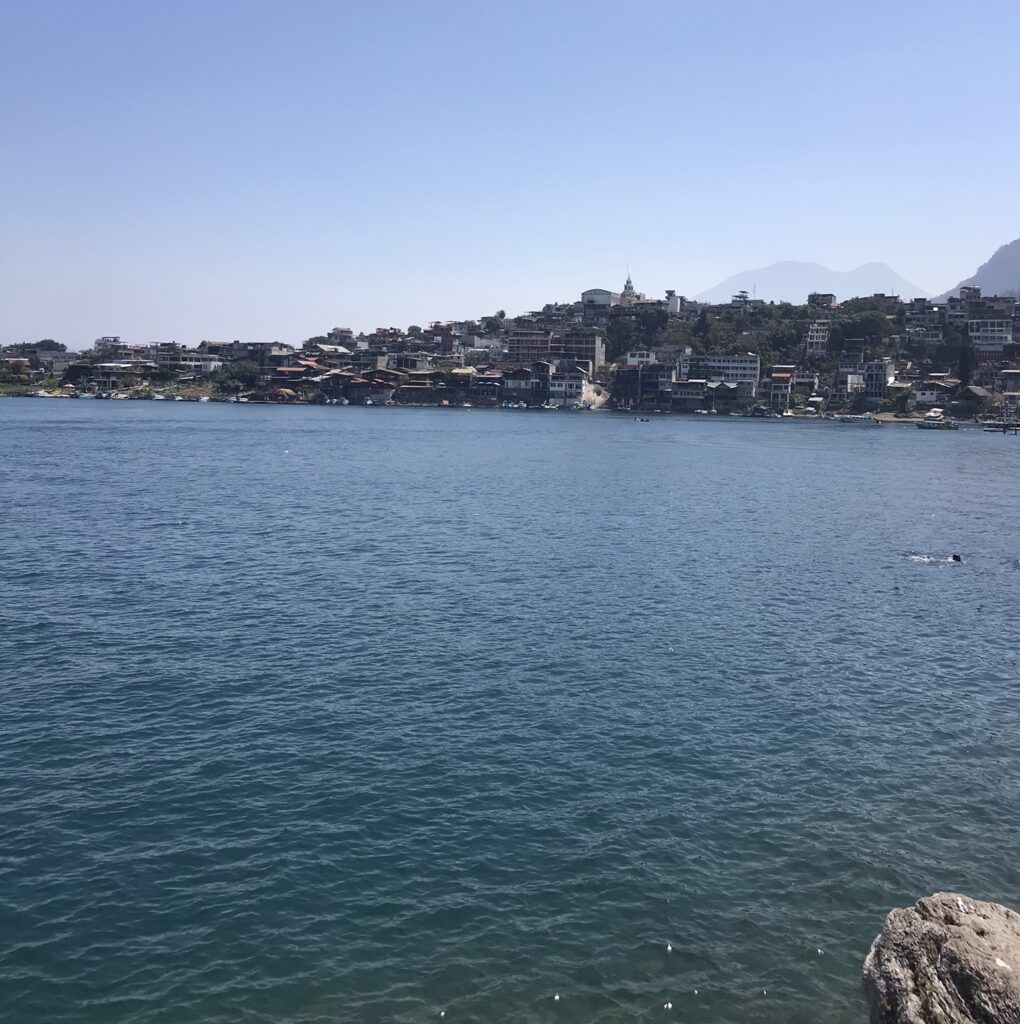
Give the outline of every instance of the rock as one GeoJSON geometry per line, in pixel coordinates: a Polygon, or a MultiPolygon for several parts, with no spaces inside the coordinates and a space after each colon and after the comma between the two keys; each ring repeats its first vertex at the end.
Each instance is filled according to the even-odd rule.
{"type": "Polygon", "coordinates": [[[894,909],[887,917],[884,928],[873,943],[863,967],[863,986],[873,1024],[1020,1024],[1020,914],[997,904],[979,901],[953,893],[937,893],[906,909],[894,909]]]}

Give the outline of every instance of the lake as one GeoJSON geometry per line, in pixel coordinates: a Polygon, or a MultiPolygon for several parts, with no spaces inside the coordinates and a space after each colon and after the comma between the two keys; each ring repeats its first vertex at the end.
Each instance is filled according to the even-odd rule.
{"type": "Polygon", "coordinates": [[[861,1022],[860,964],[888,909],[944,888],[1020,906],[1019,438],[988,434],[718,418],[505,411],[239,406],[175,403],[0,400],[0,694],[0,1019],[58,1024],[213,1024],[217,1022],[477,1022],[861,1022]]]}

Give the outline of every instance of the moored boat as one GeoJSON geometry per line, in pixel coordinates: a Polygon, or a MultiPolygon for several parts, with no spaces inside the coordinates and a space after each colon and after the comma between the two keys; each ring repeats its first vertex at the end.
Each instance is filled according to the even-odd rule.
{"type": "Polygon", "coordinates": [[[940,408],[933,408],[926,413],[922,420],[917,423],[918,428],[930,430],[957,430],[959,425],[955,422],[945,417],[944,411],[940,408]]]}
{"type": "Polygon", "coordinates": [[[842,423],[863,426],[882,426],[882,421],[877,419],[870,413],[865,413],[861,414],[844,414],[835,416],[836,421],[842,423]]]}

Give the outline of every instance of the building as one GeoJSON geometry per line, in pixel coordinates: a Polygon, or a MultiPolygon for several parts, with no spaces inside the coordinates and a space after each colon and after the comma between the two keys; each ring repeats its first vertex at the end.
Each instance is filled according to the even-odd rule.
{"type": "Polygon", "coordinates": [[[1016,368],[1005,368],[999,370],[994,382],[995,389],[1004,393],[1009,393],[1020,392],[1020,369],[1016,368]]]}
{"type": "Polygon", "coordinates": [[[356,342],[352,329],[345,327],[335,327],[326,334],[330,344],[344,346],[352,350],[356,342]]]}
{"type": "Polygon", "coordinates": [[[524,366],[540,361],[548,360],[552,349],[553,331],[537,326],[532,319],[518,318],[511,325],[508,336],[508,358],[511,363],[524,366]]]}
{"type": "Polygon", "coordinates": [[[811,370],[803,370],[797,369],[793,375],[793,393],[808,396],[815,394],[819,385],[819,377],[817,373],[811,370]]]}
{"type": "Polygon", "coordinates": [[[894,364],[890,357],[869,361],[864,366],[863,378],[865,399],[872,402],[879,402],[886,397],[888,385],[895,380],[894,364]]]}
{"type": "Polygon", "coordinates": [[[943,407],[949,404],[957,385],[948,383],[945,379],[938,379],[929,378],[914,384],[914,395],[916,405],[922,407],[943,407]]]}
{"type": "Polygon", "coordinates": [[[855,369],[847,369],[841,367],[837,372],[834,379],[832,391],[832,399],[838,404],[844,404],[850,402],[858,395],[864,393],[864,374],[855,369]]]}
{"type": "Polygon", "coordinates": [[[980,359],[981,356],[998,355],[1002,353],[1006,346],[1011,345],[1013,341],[1013,319],[975,319],[967,321],[967,332],[976,356],[980,359]]]}
{"type": "Polygon", "coordinates": [[[432,356],[427,352],[407,352],[391,354],[387,359],[387,368],[393,370],[403,370],[411,372],[419,372],[428,370],[432,365],[432,356]]]}
{"type": "Polygon", "coordinates": [[[111,362],[95,363],[92,368],[92,376],[98,392],[105,393],[126,390],[136,386],[156,369],[155,364],[138,362],[119,363],[111,362]]]}
{"type": "Polygon", "coordinates": [[[941,325],[935,325],[907,327],[906,334],[908,344],[917,349],[922,349],[928,352],[944,343],[944,331],[941,325]]]}
{"type": "Polygon", "coordinates": [[[583,306],[590,306],[609,307],[620,303],[620,293],[615,293],[605,289],[594,288],[582,292],[581,297],[581,302],[583,306]]]}
{"type": "Polygon", "coordinates": [[[812,308],[829,310],[835,309],[838,304],[835,295],[831,293],[825,293],[811,292],[807,298],[807,304],[812,308]]]}
{"type": "Polygon", "coordinates": [[[599,329],[592,327],[588,328],[576,327],[554,341],[553,346],[557,352],[565,355],[576,361],[590,363],[591,373],[605,365],[605,336],[599,329]]]}
{"type": "Polygon", "coordinates": [[[796,367],[792,365],[777,365],[772,368],[770,376],[763,383],[764,396],[772,410],[784,410],[790,407],[793,392],[796,367]]]}
{"type": "Polygon", "coordinates": [[[624,287],[620,294],[618,304],[622,306],[631,306],[646,301],[646,297],[644,293],[640,293],[635,290],[629,272],[624,287]]]}
{"type": "Polygon", "coordinates": [[[617,408],[670,407],[672,399],[672,390],[676,382],[676,370],[674,366],[652,362],[626,365],[617,368],[613,389],[613,403],[617,408]]]}
{"type": "Polygon", "coordinates": [[[1020,419],[1020,391],[1007,392],[1003,395],[1002,408],[1002,414],[1004,422],[1010,423],[1016,425],[1020,419]]]}
{"type": "Polygon", "coordinates": [[[907,329],[940,326],[943,321],[944,311],[943,307],[932,304],[930,300],[923,298],[916,298],[906,305],[904,312],[904,322],[907,329]]]}
{"type": "Polygon", "coordinates": [[[693,412],[704,408],[707,392],[707,382],[703,379],[690,379],[688,380],[675,382],[671,390],[671,406],[674,411],[683,412],[693,412]]]}
{"type": "Polygon", "coordinates": [[[201,349],[192,350],[172,342],[156,344],[149,349],[152,359],[160,370],[208,376],[223,365],[223,360],[218,356],[201,349]]]}
{"type": "Polygon", "coordinates": [[[809,327],[805,343],[805,355],[810,359],[824,357],[828,350],[828,346],[830,323],[826,320],[816,320],[809,327]]]}
{"type": "Polygon", "coordinates": [[[574,409],[582,408],[589,399],[590,377],[588,372],[575,366],[573,369],[565,372],[554,372],[549,379],[549,393],[548,398],[549,404],[558,407],[574,409]]]}
{"type": "Polygon", "coordinates": [[[756,396],[760,375],[760,359],[758,355],[750,352],[731,355],[716,354],[712,353],[693,355],[688,351],[681,356],[679,368],[679,380],[703,379],[709,382],[723,382],[737,384],[739,401],[745,404],[753,402],[756,396]]]}

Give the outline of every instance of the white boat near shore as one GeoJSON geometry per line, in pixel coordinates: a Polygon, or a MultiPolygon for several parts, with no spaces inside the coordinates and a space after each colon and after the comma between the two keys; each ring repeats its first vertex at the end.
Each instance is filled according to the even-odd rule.
{"type": "Polygon", "coordinates": [[[933,408],[926,413],[922,420],[917,423],[918,429],[935,430],[958,430],[958,423],[945,417],[944,411],[940,408],[933,408]]]}
{"type": "Polygon", "coordinates": [[[882,426],[882,421],[877,419],[870,413],[865,413],[861,414],[846,414],[835,416],[837,422],[861,426],[882,426]]]}

